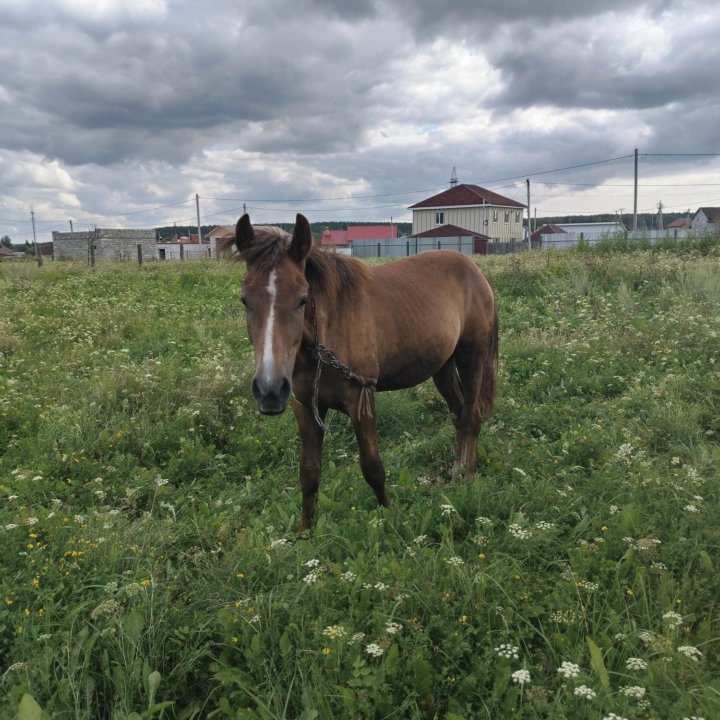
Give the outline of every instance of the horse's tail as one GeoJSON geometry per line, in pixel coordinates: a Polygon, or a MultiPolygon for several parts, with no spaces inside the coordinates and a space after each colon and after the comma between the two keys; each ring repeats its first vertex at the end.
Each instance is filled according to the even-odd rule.
{"type": "Polygon", "coordinates": [[[486,351],[483,363],[483,372],[479,398],[482,417],[487,420],[491,417],[493,410],[496,391],[496,383],[499,354],[499,325],[497,309],[495,308],[486,351]]]}

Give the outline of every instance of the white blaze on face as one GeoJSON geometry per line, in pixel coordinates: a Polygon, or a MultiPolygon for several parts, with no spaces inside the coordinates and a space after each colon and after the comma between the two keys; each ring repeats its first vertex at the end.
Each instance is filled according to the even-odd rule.
{"type": "Polygon", "coordinates": [[[266,379],[271,379],[273,372],[273,338],[275,314],[275,302],[277,293],[276,286],[276,271],[272,270],[269,275],[268,284],[266,289],[271,299],[265,330],[263,344],[263,374],[266,379]]]}

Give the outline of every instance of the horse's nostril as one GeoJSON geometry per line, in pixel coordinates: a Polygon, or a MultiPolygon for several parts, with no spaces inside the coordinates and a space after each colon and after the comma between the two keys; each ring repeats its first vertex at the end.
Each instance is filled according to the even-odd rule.
{"type": "Polygon", "coordinates": [[[263,395],[263,394],[260,388],[260,385],[256,377],[254,377],[251,384],[251,392],[254,399],[259,402],[263,395]]]}
{"type": "Polygon", "coordinates": [[[281,412],[284,408],[291,393],[291,385],[290,380],[286,377],[278,377],[269,379],[259,378],[257,376],[253,378],[251,385],[251,392],[261,411],[271,408],[278,408],[281,412]]]}

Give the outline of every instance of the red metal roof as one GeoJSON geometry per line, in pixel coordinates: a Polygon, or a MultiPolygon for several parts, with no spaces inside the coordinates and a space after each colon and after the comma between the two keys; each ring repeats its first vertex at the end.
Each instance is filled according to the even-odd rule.
{"type": "Polygon", "coordinates": [[[691,224],[687,217],[682,217],[676,219],[668,224],[667,227],[668,229],[683,228],[687,227],[691,224]]]}
{"type": "Polygon", "coordinates": [[[413,205],[409,209],[453,207],[458,206],[475,206],[484,204],[507,207],[525,208],[523,204],[494,192],[476,185],[468,184],[460,184],[413,205]]]}
{"type": "Polygon", "coordinates": [[[378,225],[368,225],[348,226],[347,231],[348,241],[359,240],[373,240],[392,239],[397,237],[397,224],[380,224],[378,225]]]}
{"type": "Polygon", "coordinates": [[[398,229],[396,224],[382,224],[380,225],[359,225],[357,226],[349,225],[346,230],[334,230],[324,229],[321,239],[321,245],[330,246],[346,246],[354,240],[384,240],[397,238],[397,233],[398,229]]]}
{"type": "Polygon", "coordinates": [[[446,224],[430,230],[422,232],[410,237],[424,238],[445,237],[470,237],[489,240],[489,236],[464,229],[454,225],[446,224]]]}
{"type": "Polygon", "coordinates": [[[323,232],[320,243],[326,246],[348,246],[347,230],[333,230],[325,229],[323,232]]]}
{"type": "Polygon", "coordinates": [[[539,240],[543,234],[566,234],[566,231],[562,228],[556,225],[550,224],[546,224],[532,234],[531,239],[532,241],[539,240]]]}

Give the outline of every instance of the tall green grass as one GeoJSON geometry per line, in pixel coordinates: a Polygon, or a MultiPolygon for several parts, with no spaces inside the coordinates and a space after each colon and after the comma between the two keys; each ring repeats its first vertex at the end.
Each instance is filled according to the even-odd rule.
{"type": "Polygon", "coordinates": [[[477,478],[470,484],[448,482],[453,439],[447,411],[431,384],[378,397],[379,436],[394,508],[380,511],[361,476],[348,419],[331,413],[317,524],[308,538],[298,539],[297,435],[292,415],[261,419],[248,397],[252,358],[239,297],[242,268],[212,262],[136,265],[20,265],[0,267],[5,312],[0,319],[0,617],[0,716],[26,718],[461,718],[720,718],[718,542],[720,435],[718,245],[546,253],[477,259],[497,292],[501,322],[501,364],[497,412],[481,433],[477,478]]]}

